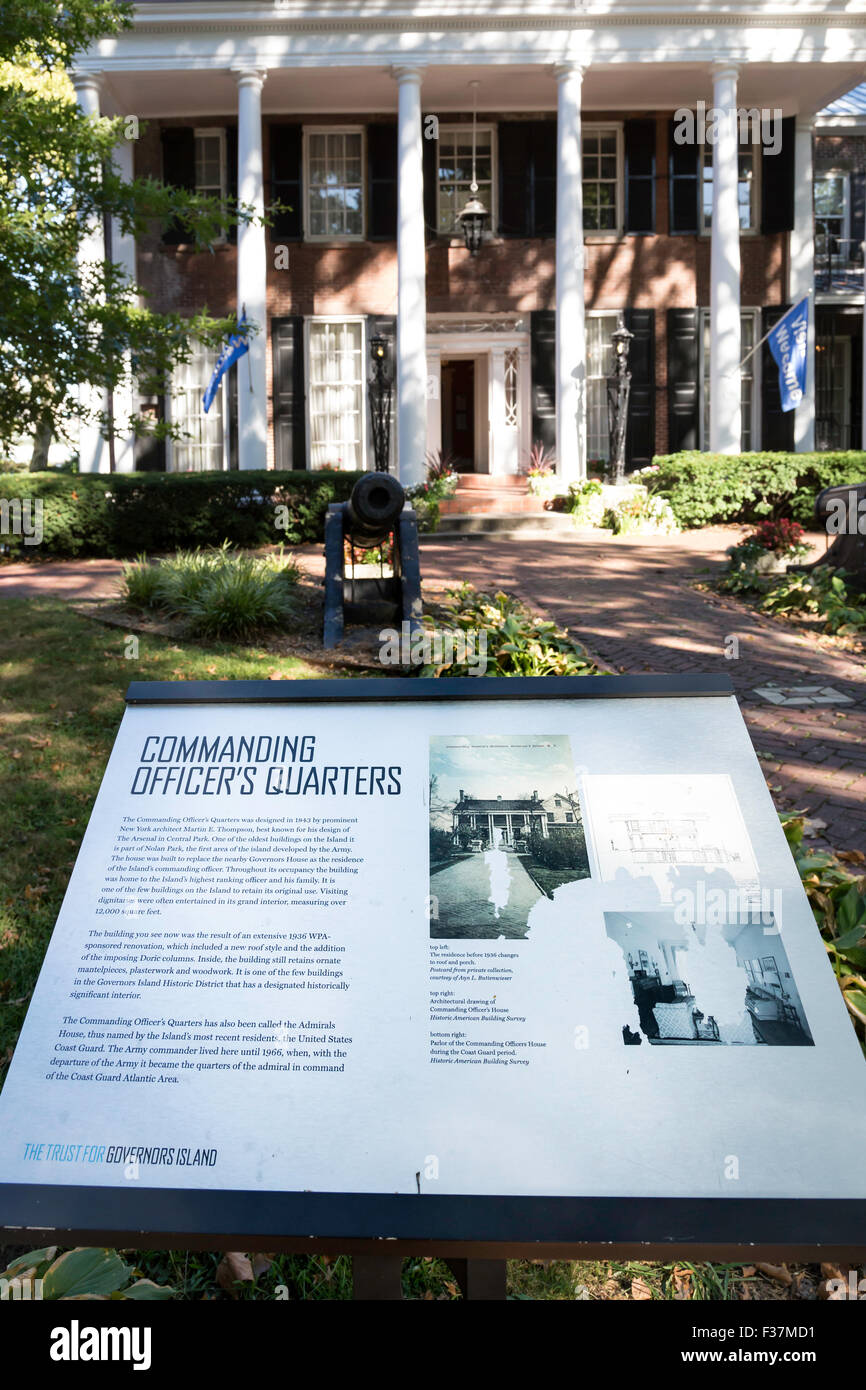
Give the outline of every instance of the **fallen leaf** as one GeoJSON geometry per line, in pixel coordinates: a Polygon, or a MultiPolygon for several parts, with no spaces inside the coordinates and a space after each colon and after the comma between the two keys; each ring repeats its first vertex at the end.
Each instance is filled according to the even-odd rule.
{"type": "Polygon", "coordinates": [[[820,1266],[820,1272],[823,1279],[843,1278],[841,1267],[835,1264],[831,1263],[822,1262],[820,1266]]]}
{"type": "Polygon", "coordinates": [[[259,1252],[253,1255],[252,1262],[252,1267],[253,1275],[256,1280],[263,1274],[269,1270],[276,1256],[259,1252]]]}
{"type": "Polygon", "coordinates": [[[746,1265],[742,1267],[742,1277],[745,1278],[753,1277],[756,1272],[755,1265],[746,1265]]]}
{"type": "Polygon", "coordinates": [[[254,1276],[252,1266],[247,1255],[242,1252],[226,1252],[217,1268],[216,1281],[221,1288],[236,1295],[235,1285],[239,1282],[246,1283],[254,1283],[254,1276]]]}
{"type": "Polygon", "coordinates": [[[28,742],[33,746],[39,748],[43,748],[50,745],[52,740],[51,740],[50,736],[40,737],[29,735],[26,736],[28,742]]]}
{"type": "Polygon", "coordinates": [[[757,1263],[756,1269],[770,1279],[786,1286],[790,1286],[792,1282],[792,1277],[785,1264],[775,1265],[767,1263],[757,1263]]]}
{"type": "Polygon", "coordinates": [[[837,851],[837,858],[845,862],[861,864],[866,864],[866,853],[859,850],[852,850],[848,851],[837,851]]]}
{"type": "Polygon", "coordinates": [[[674,1291],[674,1299],[682,1301],[692,1300],[692,1287],[691,1282],[692,1276],[691,1271],[685,1268],[675,1267],[673,1271],[674,1291]]]}
{"type": "Polygon", "coordinates": [[[640,1301],[652,1300],[652,1292],[648,1284],[641,1277],[634,1277],[631,1283],[631,1296],[633,1300],[640,1301]]]}

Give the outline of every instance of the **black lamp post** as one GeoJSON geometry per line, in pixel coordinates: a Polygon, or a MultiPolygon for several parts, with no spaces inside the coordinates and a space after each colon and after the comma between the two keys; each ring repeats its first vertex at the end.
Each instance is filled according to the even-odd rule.
{"type": "Polygon", "coordinates": [[[375,471],[389,472],[392,381],[388,364],[389,350],[389,340],[383,335],[377,333],[371,337],[370,346],[372,369],[368,387],[371,415],[375,471]]]}
{"type": "Polygon", "coordinates": [[[614,350],[614,371],[607,381],[610,453],[609,474],[611,481],[616,484],[622,484],[625,479],[625,458],[627,423],[631,376],[628,366],[630,344],[634,335],[621,324],[612,334],[612,342],[614,350]]]}

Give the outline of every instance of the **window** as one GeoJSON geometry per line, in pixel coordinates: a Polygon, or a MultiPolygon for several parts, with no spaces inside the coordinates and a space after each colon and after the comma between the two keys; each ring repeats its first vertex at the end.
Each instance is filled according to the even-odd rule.
{"type": "Polygon", "coordinates": [[[309,324],[308,351],[310,469],[333,468],[361,471],[365,466],[364,433],[364,329],[362,320],[312,320],[309,324]]]}
{"type": "Polygon", "coordinates": [[[574,823],[574,817],[573,813],[567,812],[565,815],[565,821],[568,823],[574,823]]]}
{"type": "Polygon", "coordinates": [[[490,226],[497,226],[494,204],[494,186],[492,178],[494,130],[492,126],[477,126],[476,131],[476,180],[479,190],[474,196],[469,189],[472,179],[472,125],[440,126],[438,148],[438,203],[437,224],[440,234],[454,234],[459,228],[457,217],[472,196],[479,198],[490,215],[490,226]]]}
{"type": "MultiPolygon", "coordinates": [[[[738,193],[739,223],[741,232],[758,230],[757,192],[758,188],[758,164],[760,147],[756,145],[740,145],[738,152],[738,193]]],[[[705,143],[701,148],[701,206],[702,228],[705,233],[711,232],[713,198],[713,146],[705,143]]]]}
{"type": "Polygon", "coordinates": [[[505,426],[515,427],[519,426],[518,401],[519,365],[519,349],[515,348],[506,350],[504,363],[505,385],[505,426]]]}
{"type": "Polygon", "coordinates": [[[844,173],[826,173],[816,175],[814,186],[815,229],[817,237],[830,237],[840,240],[846,240],[848,227],[848,176],[844,173]]]}
{"type": "Polygon", "coordinates": [[[555,818],[555,814],[552,812],[547,812],[547,818],[548,822],[554,822],[555,818]]]}
{"type": "Polygon", "coordinates": [[[364,193],[363,189],[364,133],[360,127],[305,128],[306,226],[306,236],[311,239],[364,239],[364,193]]]}
{"type": "Polygon", "coordinates": [[[586,422],[587,462],[598,460],[608,461],[610,452],[609,439],[610,435],[607,398],[607,378],[613,373],[613,349],[611,336],[617,325],[620,315],[615,311],[588,314],[586,320],[586,422]]]}
{"type": "MultiPolygon", "coordinates": [[[[746,452],[759,448],[757,416],[759,400],[759,384],[757,379],[759,367],[759,354],[755,353],[741,368],[741,386],[740,393],[742,417],[741,434],[741,451],[746,452]]],[[[705,450],[710,448],[710,316],[708,310],[701,310],[702,324],[701,350],[702,360],[702,385],[701,448],[705,450]]],[[[754,348],[760,337],[758,310],[746,310],[741,313],[741,361],[754,348]]]]}
{"type": "Polygon", "coordinates": [[[225,443],[227,434],[225,417],[228,374],[223,377],[208,413],[203,412],[203,395],[215,368],[219,351],[199,346],[195,348],[189,362],[175,364],[172,376],[169,409],[171,423],[179,427],[181,438],[171,440],[168,455],[168,471],[206,471],[221,470],[227,466],[225,443]]]}
{"type": "MultiPolygon", "coordinates": [[[[226,131],[222,128],[197,128],[194,133],[195,188],[196,193],[212,196],[224,201],[227,195],[226,150],[226,131]]],[[[224,242],[227,236],[224,230],[214,239],[218,242],[224,242]]]]}
{"type": "Polygon", "coordinates": [[[585,232],[618,232],[621,228],[621,130],[614,126],[584,127],[582,142],[583,223],[585,232]]]}

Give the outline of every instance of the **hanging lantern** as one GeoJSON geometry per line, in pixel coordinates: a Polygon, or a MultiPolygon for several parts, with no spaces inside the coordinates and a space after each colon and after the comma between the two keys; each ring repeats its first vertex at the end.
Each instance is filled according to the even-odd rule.
{"type": "Polygon", "coordinates": [[[476,174],[477,97],[478,82],[474,81],[469,84],[473,90],[472,149],[472,177],[470,185],[470,197],[462,211],[457,214],[457,220],[461,224],[466,247],[472,257],[477,254],[482,242],[483,234],[489,214],[487,209],[478,197],[478,186],[476,174]]]}

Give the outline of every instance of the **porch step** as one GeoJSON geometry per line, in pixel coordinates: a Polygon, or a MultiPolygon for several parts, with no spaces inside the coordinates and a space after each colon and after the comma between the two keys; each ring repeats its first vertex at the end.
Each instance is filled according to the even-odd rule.
{"type": "Polygon", "coordinates": [[[528,492],[528,482],[525,476],[518,474],[495,475],[479,473],[460,473],[458,477],[458,492],[470,491],[509,490],[524,492],[528,492]]]}
{"type": "Polygon", "coordinates": [[[444,515],[523,513],[539,514],[543,513],[543,503],[540,499],[530,494],[523,494],[513,490],[496,490],[468,489],[440,502],[440,512],[444,515]]]}
{"type": "Polygon", "coordinates": [[[474,512],[450,513],[444,516],[440,527],[434,532],[422,533],[419,539],[422,543],[470,536],[495,534],[505,538],[514,535],[548,537],[571,537],[575,535],[575,528],[570,514],[541,511],[534,512],[474,512]]]}

